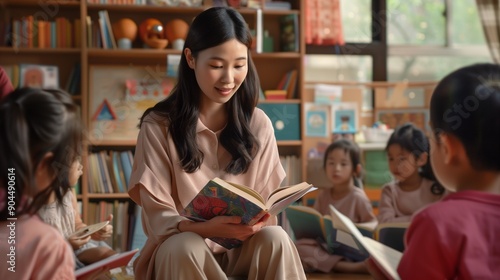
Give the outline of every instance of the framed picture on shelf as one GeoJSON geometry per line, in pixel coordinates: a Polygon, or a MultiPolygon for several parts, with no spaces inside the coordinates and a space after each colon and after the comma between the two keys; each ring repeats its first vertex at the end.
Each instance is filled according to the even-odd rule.
{"type": "Polygon", "coordinates": [[[175,79],[167,76],[165,68],[149,66],[91,66],[89,68],[89,121],[90,127],[89,136],[90,140],[96,143],[103,140],[136,141],[139,129],[137,127],[140,118],[145,110],[154,105],[168,96],[174,85],[175,79]]]}
{"type": "Polygon", "coordinates": [[[25,64],[20,64],[19,67],[20,74],[19,75],[19,87],[28,87],[39,88],[54,89],[59,88],[59,75],[58,66],[54,65],[25,64]]]}
{"type": "Polygon", "coordinates": [[[335,134],[353,134],[357,132],[358,124],[357,115],[358,117],[357,108],[357,104],[352,102],[342,102],[340,103],[335,103],[331,104],[331,110],[332,128],[331,132],[335,134]]]}
{"type": "Polygon", "coordinates": [[[408,122],[412,123],[419,128],[425,131],[429,131],[429,110],[425,108],[419,108],[417,109],[414,108],[410,109],[377,109],[375,116],[375,121],[379,121],[385,124],[390,128],[393,129],[400,125],[408,122]]]}
{"type": "Polygon", "coordinates": [[[305,103],[305,135],[308,137],[329,137],[329,109],[330,111],[329,105],[323,104],[309,103],[305,103]]]}

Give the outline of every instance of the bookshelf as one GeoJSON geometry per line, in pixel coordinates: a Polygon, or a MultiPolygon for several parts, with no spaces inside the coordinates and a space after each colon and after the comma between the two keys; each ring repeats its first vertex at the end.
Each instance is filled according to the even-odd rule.
{"type": "MultiPolygon", "coordinates": [[[[102,201],[128,201],[128,193],[91,193],[88,188],[92,183],[88,176],[89,172],[89,153],[104,151],[121,151],[134,150],[135,139],[108,139],[105,134],[101,137],[94,137],[91,125],[92,119],[95,113],[91,103],[96,94],[95,81],[92,77],[93,69],[110,66],[119,68],[136,67],[144,69],[166,69],[166,57],[182,54],[179,50],[172,49],[170,42],[166,49],[144,49],[138,38],[134,41],[130,50],[89,47],[87,36],[88,28],[85,19],[89,16],[93,21],[97,21],[99,11],[106,10],[112,23],[122,18],[130,18],[138,25],[147,18],[157,18],[164,24],[175,17],[189,22],[196,15],[208,7],[210,1],[205,1],[202,7],[182,7],[112,4],[97,4],[89,3],[85,0],[0,0],[0,26],[4,30],[9,21],[21,19],[32,15],[34,19],[51,21],[58,17],[67,18],[73,25],[73,33],[78,42],[68,47],[37,47],[36,34],[29,36],[33,46],[23,46],[13,47],[6,44],[0,31],[0,65],[16,65],[25,63],[55,65],[59,67],[59,82],[62,88],[69,78],[74,65],[80,64],[81,86],[73,98],[81,107],[82,119],[86,128],[84,151],[89,151],[81,157],[85,172],[81,179],[79,199],[81,203],[83,220],[90,223],[89,210],[90,203],[98,203],[102,201]]],[[[250,8],[237,8],[252,29],[256,29],[259,15],[262,15],[262,27],[274,43],[271,51],[258,53],[253,49],[251,54],[258,72],[263,90],[275,89],[285,73],[293,69],[298,71],[295,98],[283,100],[263,100],[259,103],[277,104],[287,106],[297,106],[301,113],[303,100],[304,74],[303,60],[306,51],[303,32],[304,20],[303,15],[304,1],[290,0],[291,10],[271,10],[264,7],[265,0],[261,0],[262,13],[250,8]],[[280,22],[283,16],[295,15],[297,19],[298,51],[281,51],[280,41],[281,31],[280,22]]],[[[302,141],[303,137],[301,116],[296,117],[296,127],[299,131],[299,138],[290,140],[278,140],[278,148],[281,155],[293,155],[301,158],[304,154],[302,141]]],[[[290,172],[298,173],[298,177],[305,178],[305,167],[290,172]]]]}

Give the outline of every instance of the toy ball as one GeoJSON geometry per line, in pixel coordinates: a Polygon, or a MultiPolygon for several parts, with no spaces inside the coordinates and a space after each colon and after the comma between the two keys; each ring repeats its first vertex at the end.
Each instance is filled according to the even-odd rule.
{"type": "Polygon", "coordinates": [[[169,41],[165,37],[162,23],[158,19],[150,18],[145,20],[140,24],[139,29],[139,33],[141,41],[145,43],[148,46],[152,48],[157,48],[161,49],[166,47],[169,41]]]}
{"type": "Polygon", "coordinates": [[[118,22],[113,23],[112,28],[115,39],[119,40],[124,38],[128,39],[132,41],[136,39],[138,29],[137,24],[132,20],[128,18],[123,18],[117,21],[118,22]]]}
{"type": "Polygon", "coordinates": [[[174,40],[180,39],[185,40],[189,29],[189,25],[183,20],[179,19],[173,19],[168,22],[165,26],[165,35],[167,39],[171,42],[176,41],[174,40]]]}

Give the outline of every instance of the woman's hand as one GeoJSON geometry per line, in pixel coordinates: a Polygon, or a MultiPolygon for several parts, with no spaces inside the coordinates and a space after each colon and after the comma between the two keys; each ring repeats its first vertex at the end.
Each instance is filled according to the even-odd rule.
{"type": "Polygon", "coordinates": [[[106,220],[110,221],[109,222],[109,224],[105,226],[105,227],[91,235],[92,239],[98,241],[102,241],[112,236],[113,232],[113,227],[111,224],[112,218],[113,220],[113,216],[111,213],[106,220]]]}
{"type": "Polygon", "coordinates": [[[183,221],[179,226],[180,232],[187,231],[195,232],[205,238],[217,237],[230,238],[234,238],[243,241],[250,237],[261,229],[269,219],[270,215],[267,214],[261,218],[259,222],[251,226],[247,225],[241,224],[241,217],[235,216],[217,216],[206,222],[197,222],[183,221]]]}
{"type": "Polygon", "coordinates": [[[88,236],[84,238],[80,238],[77,236],[69,236],[68,239],[67,239],[71,246],[72,246],[73,250],[77,250],[84,245],[89,241],[91,237],[89,236],[88,236]]]}

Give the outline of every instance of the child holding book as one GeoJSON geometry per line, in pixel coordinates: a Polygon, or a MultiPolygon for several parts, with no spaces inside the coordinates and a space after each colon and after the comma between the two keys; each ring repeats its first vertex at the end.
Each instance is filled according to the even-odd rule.
{"type": "MultiPolygon", "coordinates": [[[[500,244],[497,239],[500,228],[500,121],[498,113],[500,109],[500,66],[492,64],[475,64],[458,69],[442,79],[434,90],[430,105],[430,118],[432,131],[431,146],[431,161],[437,178],[447,190],[454,191],[441,200],[427,207],[414,216],[406,235],[406,248],[398,267],[398,273],[402,279],[497,279],[500,274],[500,244]]],[[[375,277],[383,276],[370,259],[370,270],[375,277]]]]}
{"type": "Polygon", "coordinates": [[[224,279],[228,277],[243,277],[247,279],[306,279],[296,248],[286,232],[276,224],[276,218],[266,215],[253,226],[242,224],[239,216],[217,216],[207,221],[195,222],[179,214],[209,181],[216,177],[251,188],[265,197],[279,187],[285,175],[279,156],[272,124],[263,111],[256,107],[259,96],[259,79],[251,57],[252,36],[243,17],[236,10],[225,7],[214,7],[201,12],[192,22],[182,51],[178,74],[178,81],[169,97],[147,110],[142,117],[134,158],[134,164],[129,186],[129,194],[133,201],[142,207],[142,223],[147,240],[134,264],[135,277],[139,279],[224,279]],[[207,238],[238,238],[244,244],[228,251],[207,238]]]}
{"type": "Polygon", "coordinates": [[[400,222],[409,222],[414,213],[426,206],[441,199],[445,194],[445,190],[436,180],[432,170],[429,158],[429,140],[423,131],[415,126],[411,123],[407,123],[396,128],[390,137],[386,146],[387,156],[390,170],[394,178],[394,181],[383,186],[380,201],[378,219],[379,223],[400,222]]]}
{"type": "Polygon", "coordinates": [[[68,168],[79,154],[81,145],[81,130],[77,107],[68,94],[59,91],[49,92],[37,89],[23,88],[13,91],[0,102],[0,168],[0,234],[2,240],[0,245],[2,269],[0,269],[0,279],[74,279],[74,260],[71,248],[57,230],[41,221],[36,213],[44,204],[51,193],[56,193],[58,199],[62,198],[61,193],[71,188],[68,181],[68,168]]]}
{"type": "MultiPolygon", "coordinates": [[[[331,183],[331,188],[325,189],[320,189],[314,203],[314,208],[324,215],[330,215],[330,210],[329,205],[332,204],[335,208],[348,217],[355,223],[362,224],[371,224],[373,228],[377,222],[369,199],[361,188],[355,186],[354,181],[361,174],[360,154],[360,150],[357,144],[350,140],[344,139],[340,139],[335,141],[328,146],[324,154],[323,166],[326,174],[331,183]]],[[[334,271],[340,272],[361,273],[367,273],[364,262],[354,262],[337,255],[332,255],[320,246],[316,240],[308,239],[301,239],[296,241],[296,245],[304,267],[305,271],[320,271],[326,273],[334,271]]]]}
{"type": "MultiPolygon", "coordinates": [[[[39,216],[44,222],[53,226],[65,237],[72,247],[75,254],[76,268],[80,268],[116,254],[116,253],[103,241],[112,236],[113,226],[109,224],[100,230],[84,238],[72,234],[79,229],[87,226],[82,220],[78,211],[76,197],[71,189],[68,189],[63,196],[61,201],[56,198],[56,193],[52,192],[49,197],[46,204],[40,208],[38,212],[39,216]]],[[[80,176],[82,175],[82,166],[77,158],[71,165],[69,171],[69,182],[70,186],[76,185],[80,176]]],[[[113,216],[111,215],[106,219],[111,222],[113,216]]]]}

